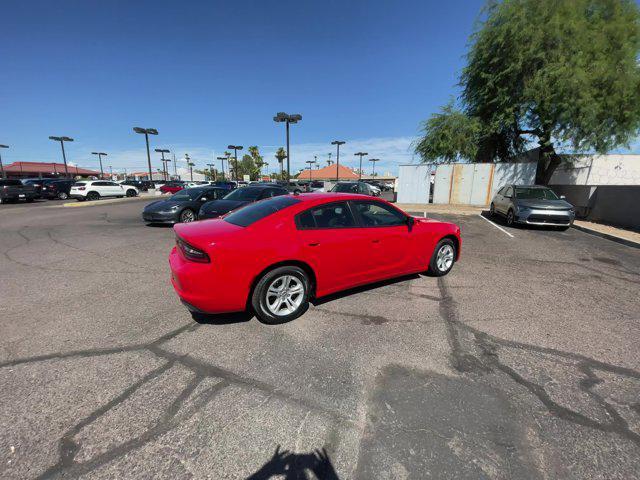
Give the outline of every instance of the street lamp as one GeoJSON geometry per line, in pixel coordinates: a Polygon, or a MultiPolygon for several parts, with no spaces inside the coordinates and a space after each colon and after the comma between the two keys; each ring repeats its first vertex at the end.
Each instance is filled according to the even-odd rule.
{"type": "Polygon", "coordinates": [[[108,166],[108,167],[110,170],[110,175],[112,181],[113,179],[113,170],[111,165],[108,166]]]}
{"type": "Polygon", "coordinates": [[[102,161],[102,156],[107,156],[107,153],[99,152],[90,152],[94,155],[97,155],[99,159],[100,170],[101,176],[100,178],[102,179],[104,177],[102,161]]]}
{"type": "Polygon", "coordinates": [[[372,162],[372,177],[375,177],[375,162],[379,161],[381,159],[373,158],[368,160],[371,162],[372,162]]]}
{"type": "Polygon", "coordinates": [[[234,150],[234,167],[235,165],[234,172],[235,180],[238,181],[238,168],[237,151],[243,149],[243,146],[235,145],[228,145],[227,149],[228,148],[234,150]]]}
{"type": "Polygon", "coordinates": [[[153,181],[151,163],[149,147],[149,142],[148,135],[158,135],[157,129],[149,128],[134,127],[133,130],[136,133],[145,135],[146,146],[147,152],[148,161],[148,165],[149,181],[153,181]]]}
{"type": "Polygon", "coordinates": [[[59,137],[53,136],[49,136],[49,139],[60,142],[62,151],[65,170],[65,175],[68,179],[69,177],[68,170],[65,151],[64,146],[64,142],[71,142],[75,141],[71,138],[63,136],[59,137]]]}
{"type": "Polygon", "coordinates": [[[306,161],[305,163],[309,164],[309,179],[310,183],[312,179],[312,174],[311,176],[312,170],[312,165],[316,163],[315,159],[314,161],[306,161]]]}
{"type": "Polygon", "coordinates": [[[297,123],[302,120],[302,116],[299,114],[289,114],[282,112],[280,112],[272,118],[275,122],[279,123],[286,122],[286,143],[287,165],[287,181],[291,180],[290,179],[290,138],[289,125],[297,123]]]}
{"type": "Polygon", "coordinates": [[[216,159],[221,161],[221,166],[222,178],[224,181],[225,177],[225,169],[224,164],[225,160],[228,160],[228,157],[224,156],[220,156],[216,159]]]}
{"type": "Polygon", "coordinates": [[[345,141],[340,141],[336,140],[331,142],[332,145],[336,145],[337,146],[336,167],[336,181],[339,181],[339,159],[340,145],[342,145],[346,143],[345,141]]]}
{"type": "Polygon", "coordinates": [[[361,180],[362,174],[362,157],[368,155],[368,153],[366,152],[358,152],[354,154],[354,156],[358,156],[360,157],[359,164],[359,180],[361,180]]]}
{"type": "MultiPolygon", "coordinates": [[[[6,178],[6,176],[2,162],[2,159],[0,154],[0,178],[6,178]]],[[[9,148],[9,146],[1,144],[0,143],[0,148],[9,148]]]]}
{"type": "Polygon", "coordinates": [[[165,153],[170,153],[170,150],[166,149],[155,149],[155,152],[161,153],[161,159],[163,166],[163,177],[165,181],[168,180],[167,162],[171,160],[165,159],[164,154],[165,153]]]}
{"type": "Polygon", "coordinates": [[[207,164],[207,165],[210,169],[210,178],[213,182],[214,179],[213,168],[215,165],[212,163],[213,164],[207,164]]]}

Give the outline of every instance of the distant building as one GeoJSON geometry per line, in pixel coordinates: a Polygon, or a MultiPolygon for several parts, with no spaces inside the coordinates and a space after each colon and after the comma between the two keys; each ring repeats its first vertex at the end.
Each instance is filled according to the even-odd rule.
{"type": "MultiPolygon", "coordinates": [[[[4,171],[8,178],[26,178],[33,177],[44,178],[65,177],[65,167],[62,163],[28,162],[15,162],[4,167],[4,171]]],[[[99,177],[100,171],[91,170],[73,165],[67,165],[67,169],[69,176],[92,176],[99,177]]]]}
{"type": "Polygon", "coordinates": [[[337,173],[339,180],[358,180],[358,174],[349,168],[342,165],[338,166],[335,164],[319,169],[307,169],[300,172],[296,177],[298,180],[312,180],[335,181],[337,173]]]}

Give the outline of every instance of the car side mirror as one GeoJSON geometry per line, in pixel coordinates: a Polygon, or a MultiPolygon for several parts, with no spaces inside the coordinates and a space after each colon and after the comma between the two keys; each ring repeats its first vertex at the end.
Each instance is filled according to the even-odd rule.
{"type": "Polygon", "coordinates": [[[415,223],[415,218],[411,216],[407,216],[405,221],[408,227],[409,231],[411,231],[415,223]]]}

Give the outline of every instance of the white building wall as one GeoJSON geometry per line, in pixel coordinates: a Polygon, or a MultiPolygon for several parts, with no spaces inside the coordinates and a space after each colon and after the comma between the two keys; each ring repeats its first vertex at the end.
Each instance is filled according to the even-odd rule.
{"type": "Polygon", "coordinates": [[[640,155],[624,154],[609,154],[592,156],[578,157],[566,161],[557,168],[551,178],[550,185],[557,185],[640,185],[640,155]]]}

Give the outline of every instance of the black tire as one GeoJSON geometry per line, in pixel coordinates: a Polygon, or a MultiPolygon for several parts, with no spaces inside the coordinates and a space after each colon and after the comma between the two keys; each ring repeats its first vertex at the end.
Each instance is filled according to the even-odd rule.
{"type": "Polygon", "coordinates": [[[454,241],[448,237],[439,241],[434,250],[429,263],[427,274],[431,276],[438,277],[443,276],[449,273],[453,267],[454,264],[457,257],[457,249],[454,241]],[[451,263],[445,262],[439,262],[439,253],[443,253],[447,251],[447,258],[450,251],[452,255],[451,263]]]}
{"type": "Polygon", "coordinates": [[[193,210],[186,208],[180,213],[179,218],[179,223],[189,223],[197,220],[197,216],[193,210]]]}
{"type": "Polygon", "coordinates": [[[126,196],[129,197],[133,197],[137,196],[137,195],[136,191],[132,189],[128,189],[126,192],[126,196]]]}
{"type": "Polygon", "coordinates": [[[86,198],[89,201],[95,201],[100,199],[100,194],[97,192],[93,191],[87,193],[86,198]]]}
{"type": "MultiPolygon", "coordinates": [[[[251,298],[251,306],[256,316],[261,322],[272,325],[285,323],[293,320],[299,317],[305,313],[309,307],[309,301],[311,288],[311,284],[307,275],[301,268],[294,266],[282,266],[269,271],[262,276],[253,290],[251,298]],[[302,291],[297,295],[300,295],[300,302],[294,310],[288,313],[277,315],[273,313],[268,304],[268,297],[272,299],[275,295],[269,293],[269,287],[278,284],[279,279],[289,276],[295,278],[302,287],[302,291]]],[[[297,304],[298,300],[297,296],[292,300],[297,304]]]]}
{"type": "Polygon", "coordinates": [[[490,204],[490,209],[489,213],[491,217],[495,217],[496,215],[495,207],[493,203],[490,204]]]}
{"type": "Polygon", "coordinates": [[[34,198],[26,198],[26,202],[28,203],[32,203],[34,202],[34,198]]]}
{"type": "Polygon", "coordinates": [[[78,197],[75,199],[79,202],[82,202],[86,200],[84,197],[78,197]]]}
{"type": "Polygon", "coordinates": [[[68,199],[68,194],[65,192],[59,192],[58,194],[58,198],[61,200],[65,200],[68,199]]]}
{"type": "Polygon", "coordinates": [[[515,225],[515,215],[512,209],[509,209],[508,214],[507,212],[506,222],[507,226],[512,227],[516,226],[515,225]]]}

